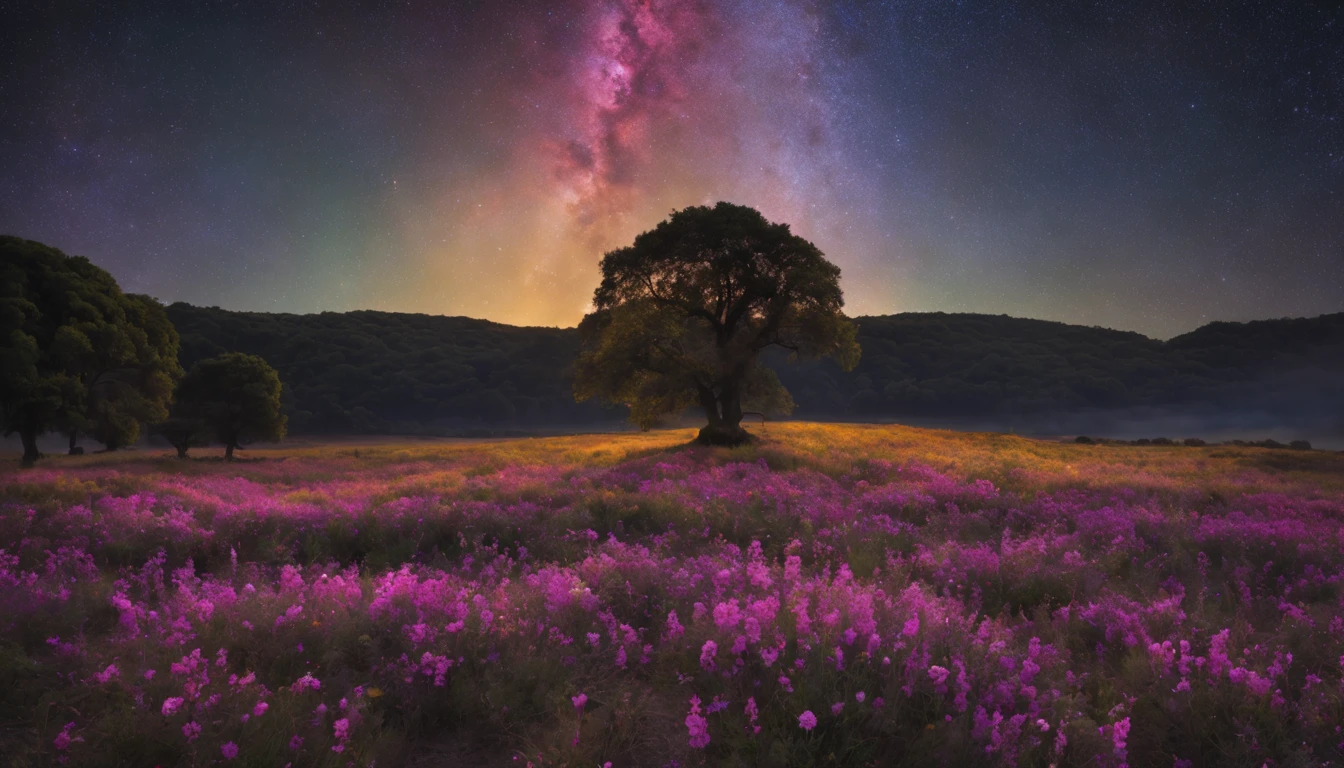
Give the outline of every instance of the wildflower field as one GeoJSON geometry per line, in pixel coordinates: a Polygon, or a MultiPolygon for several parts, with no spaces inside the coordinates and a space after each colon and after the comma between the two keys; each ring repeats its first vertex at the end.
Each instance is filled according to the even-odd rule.
{"type": "Polygon", "coordinates": [[[1077,445],[903,427],[770,424],[759,443],[733,450],[686,447],[691,431],[478,442],[348,444],[246,451],[251,461],[179,460],[151,451],[47,459],[30,471],[7,463],[0,475],[0,753],[15,765],[168,766],[530,765],[537,766],[859,765],[1290,766],[1344,764],[1344,455],[1256,448],[1077,445]]]}

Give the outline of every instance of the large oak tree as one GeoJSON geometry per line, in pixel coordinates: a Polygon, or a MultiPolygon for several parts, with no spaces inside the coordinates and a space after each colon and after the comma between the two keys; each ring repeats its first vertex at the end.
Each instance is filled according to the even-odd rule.
{"type": "Polygon", "coordinates": [[[677,211],[655,228],[636,237],[633,245],[606,253],[601,263],[602,281],[593,298],[594,309],[579,326],[585,343],[576,368],[575,396],[580,400],[594,398],[629,406],[632,420],[644,429],[693,405],[702,408],[709,423],[699,433],[700,442],[734,445],[750,438],[741,425],[744,409],[785,414],[792,410],[792,399],[760,357],[769,346],[789,350],[791,360],[831,356],[847,371],[856,365],[860,354],[855,327],[844,314],[839,270],[816,246],[791,232],[787,224],[771,223],[753,208],[721,202],[713,207],[696,206],[677,211]]]}

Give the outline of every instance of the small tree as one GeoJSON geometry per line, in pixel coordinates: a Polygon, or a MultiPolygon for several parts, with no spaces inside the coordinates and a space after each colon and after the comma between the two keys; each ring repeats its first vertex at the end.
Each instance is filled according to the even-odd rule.
{"type": "Polygon", "coordinates": [[[760,352],[772,346],[790,350],[790,361],[830,355],[849,371],[860,358],[855,326],[842,314],[843,296],[839,284],[840,271],[813,244],[791,233],[788,225],[769,222],[755,209],[722,202],[713,207],[692,207],[676,212],[653,230],[637,236],[633,245],[606,253],[601,264],[602,282],[594,294],[594,311],[579,325],[585,343],[576,367],[575,396],[580,401],[593,398],[630,406],[632,420],[644,429],[695,404],[704,409],[708,422],[697,438],[702,442],[732,445],[751,438],[741,426],[744,409],[790,413],[794,403],[772,370],[761,363],[760,352]]]}
{"type": "MultiPolygon", "coordinates": [[[[286,434],[286,418],[281,409],[281,383],[275,370],[261,357],[240,353],[227,353],[195,364],[182,380],[178,390],[178,409],[182,418],[199,420],[214,437],[225,445],[227,458],[232,460],[234,450],[247,440],[278,441],[286,434]]],[[[179,455],[185,455],[185,449],[179,447],[179,455]]]]}
{"type": "Polygon", "coordinates": [[[197,419],[178,417],[171,417],[153,426],[153,431],[163,437],[176,449],[178,458],[187,459],[189,448],[194,447],[205,446],[209,444],[209,433],[204,423],[197,419]]]}

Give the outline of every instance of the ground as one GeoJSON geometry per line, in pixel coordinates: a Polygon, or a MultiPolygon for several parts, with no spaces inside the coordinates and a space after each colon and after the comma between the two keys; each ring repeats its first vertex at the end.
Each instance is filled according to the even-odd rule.
{"type": "Polygon", "coordinates": [[[689,446],[695,430],[490,441],[308,441],[246,451],[247,461],[225,463],[210,449],[185,462],[157,450],[49,458],[32,470],[0,469],[0,749],[18,764],[237,765],[740,765],[885,764],[897,753],[907,764],[1301,765],[1343,761],[1344,569],[1344,455],[1254,448],[1087,446],[1014,437],[879,426],[784,423],[752,428],[760,439],[735,449],[689,446]]]}

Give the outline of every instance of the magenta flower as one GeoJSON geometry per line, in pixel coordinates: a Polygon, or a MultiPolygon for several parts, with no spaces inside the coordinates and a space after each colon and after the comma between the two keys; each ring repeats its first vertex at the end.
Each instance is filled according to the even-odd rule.
{"type": "Polygon", "coordinates": [[[928,675],[933,682],[935,686],[940,686],[944,684],[950,675],[950,670],[937,665],[933,665],[928,670],[928,675]]]}
{"type": "Polygon", "coordinates": [[[115,664],[109,664],[103,671],[94,675],[98,683],[105,684],[111,680],[119,677],[119,671],[115,664]]]}
{"type": "Polygon", "coordinates": [[[806,731],[810,731],[814,729],[818,722],[816,717],[811,710],[806,710],[798,717],[798,721],[801,728],[806,731]]]}
{"type": "Polygon", "coordinates": [[[182,697],[171,697],[165,700],[161,708],[161,714],[166,717],[170,717],[176,714],[185,701],[182,697]]]}
{"type": "Polygon", "coordinates": [[[54,746],[59,751],[64,751],[68,749],[71,743],[78,741],[83,741],[82,737],[71,737],[70,733],[71,729],[75,726],[75,722],[68,722],[54,740],[54,746]]]}
{"type": "Polygon", "coordinates": [[[700,659],[700,663],[703,668],[710,670],[715,669],[715,658],[717,651],[717,644],[712,640],[707,640],[702,647],[700,659]]]}
{"type": "Polygon", "coordinates": [[[239,747],[233,742],[227,742],[221,746],[221,752],[224,758],[228,760],[232,760],[236,758],[239,752],[239,747]]]}
{"type": "Polygon", "coordinates": [[[837,702],[832,705],[831,709],[833,716],[838,716],[844,708],[845,704],[844,702],[837,702]]]}
{"type": "Polygon", "coordinates": [[[684,722],[689,731],[689,745],[694,748],[701,749],[710,743],[707,720],[700,713],[700,699],[693,696],[690,700],[691,708],[684,722]]]}
{"type": "Polygon", "coordinates": [[[580,693],[577,695],[570,698],[575,709],[582,710],[586,704],[588,698],[585,693],[580,693]]]}
{"type": "Polygon", "coordinates": [[[255,706],[253,711],[253,715],[258,717],[262,715],[267,711],[269,707],[268,703],[264,702],[258,702],[255,706]]]}
{"type": "Polygon", "coordinates": [[[1130,718],[1127,717],[1116,722],[1113,727],[1112,739],[1115,753],[1123,755],[1126,750],[1126,740],[1131,727],[1130,718]]]}

